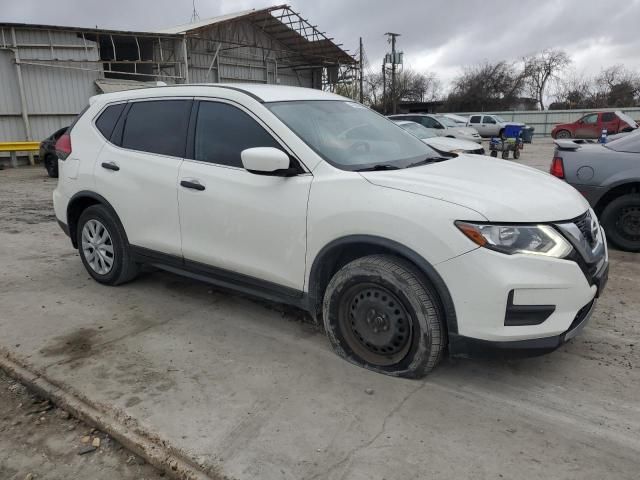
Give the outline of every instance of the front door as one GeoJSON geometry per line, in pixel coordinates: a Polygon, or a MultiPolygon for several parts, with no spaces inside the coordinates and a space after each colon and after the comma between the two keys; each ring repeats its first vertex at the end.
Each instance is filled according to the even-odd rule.
{"type": "Polygon", "coordinates": [[[259,120],[249,112],[237,106],[221,101],[200,101],[197,110],[192,153],[184,161],[180,170],[178,197],[182,238],[182,248],[185,261],[197,267],[222,269],[225,274],[240,275],[301,291],[304,286],[307,202],[313,176],[308,173],[288,178],[253,174],[243,169],[240,154],[242,150],[254,147],[273,147],[286,150],[259,120]]]}
{"type": "MultiPolygon", "coordinates": [[[[116,135],[108,135],[113,143],[106,141],[94,169],[95,190],[113,206],[121,221],[131,245],[177,256],[181,256],[177,198],[177,180],[185,149],[188,122],[192,99],[140,101],[132,103],[124,114],[126,118],[121,118],[116,129],[123,129],[116,135]]],[[[100,129],[101,116],[95,124],[100,129]]]]}
{"type": "Polygon", "coordinates": [[[578,125],[576,129],[575,138],[598,138],[600,134],[598,119],[598,113],[587,115],[578,121],[578,125]]]}

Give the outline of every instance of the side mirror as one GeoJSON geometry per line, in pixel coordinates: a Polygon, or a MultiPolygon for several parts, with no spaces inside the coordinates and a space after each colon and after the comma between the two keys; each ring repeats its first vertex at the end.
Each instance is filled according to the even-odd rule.
{"type": "Polygon", "coordinates": [[[281,150],[271,147],[256,147],[243,150],[241,153],[241,159],[244,168],[251,173],[260,175],[279,176],[287,177],[297,175],[299,169],[291,167],[291,162],[289,156],[281,150]]]}

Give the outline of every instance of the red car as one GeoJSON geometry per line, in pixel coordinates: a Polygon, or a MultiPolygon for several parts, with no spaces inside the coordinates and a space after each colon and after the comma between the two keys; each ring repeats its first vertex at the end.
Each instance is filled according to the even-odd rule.
{"type": "Polygon", "coordinates": [[[602,130],[606,129],[608,134],[615,134],[632,130],[638,128],[637,123],[629,116],[619,111],[613,112],[597,112],[587,114],[578,120],[572,123],[562,124],[556,125],[552,130],[551,134],[554,139],[575,138],[596,138],[600,137],[602,130]]]}

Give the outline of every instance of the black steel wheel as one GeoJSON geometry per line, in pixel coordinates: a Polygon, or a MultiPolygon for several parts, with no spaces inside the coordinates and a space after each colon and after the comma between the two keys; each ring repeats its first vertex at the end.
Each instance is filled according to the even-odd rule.
{"type": "Polygon", "coordinates": [[[433,369],[442,356],[446,343],[446,334],[442,310],[436,290],[414,266],[402,259],[388,255],[372,255],[354,260],[343,267],[334,275],[326,289],[323,305],[323,316],[325,329],[335,351],[352,363],[381,373],[412,378],[421,377],[433,369]]]}
{"type": "Polygon", "coordinates": [[[411,343],[412,333],[412,321],[400,299],[392,292],[383,286],[372,283],[363,283],[352,286],[341,298],[340,303],[338,320],[342,330],[348,338],[351,346],[361,358],[370,363],[380,365],[393,365],[406,356],[411,343]]]}
{"type": "Polygon", "coordinates": [[[614,245],[623,250],[630,251],[640,251],[640,194],[628,194],[617,198],[610,202],[605,208],[602,214],[602,223],[609,239],[614,245]]]}

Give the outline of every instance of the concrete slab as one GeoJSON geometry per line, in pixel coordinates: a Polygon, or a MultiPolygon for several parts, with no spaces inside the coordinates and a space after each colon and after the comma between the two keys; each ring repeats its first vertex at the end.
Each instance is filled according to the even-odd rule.
{"type": "Polygon", "coordinates": [[[574,342],[547,357],[507,362],[447,361],[424,381],[401,380],[371,373],[344,362],[330,351],[327,341],[298,311],[249,299],[164,273],[151,271],[129,285],[109,289],[92,281],[59,228],[45,214],[52,182],[42,179],[40,170],[25,169],[0,178],[0,347],[38,373],[124,424],[185,456],[211,475],[242,479],[332,479],[525,478],[636,479],[640,448],[640,379],[638,375],[640,255],[612,252],[611,282],[589,327],[574,342]],[[25,213],[16,209],[22,202],[41,206],[25,213]]]}

